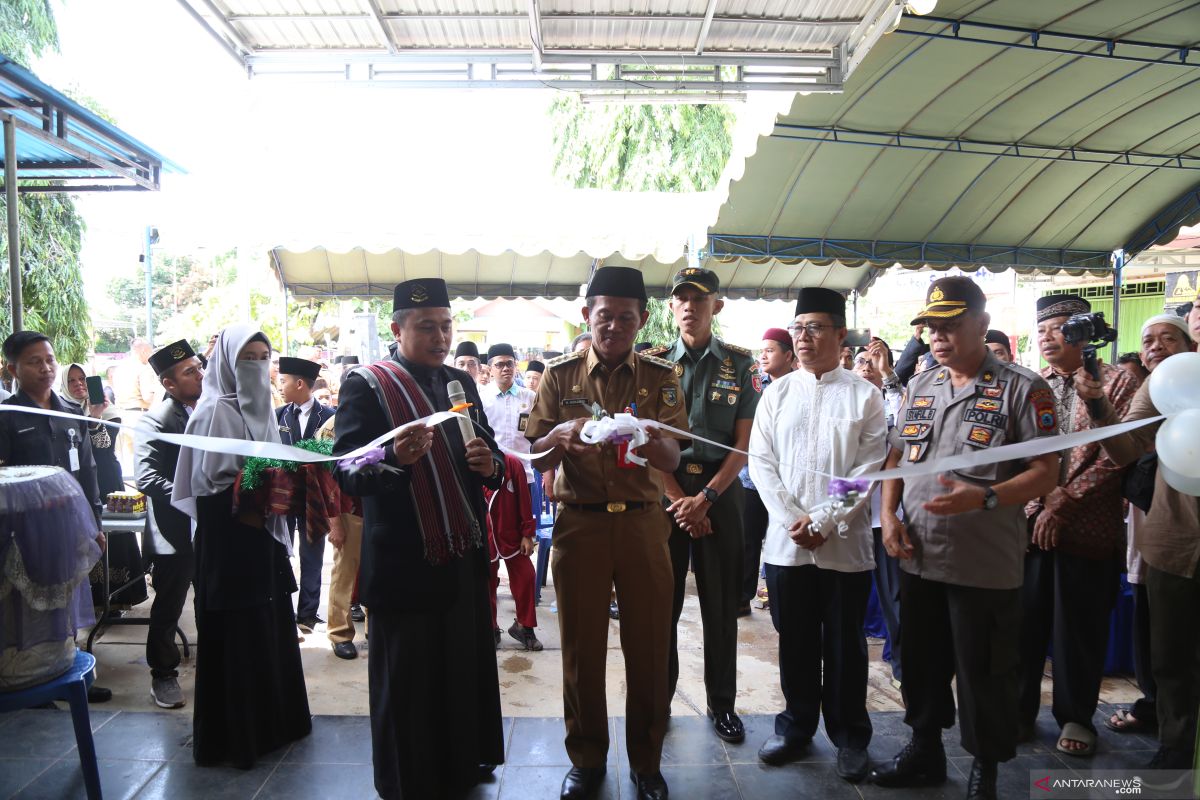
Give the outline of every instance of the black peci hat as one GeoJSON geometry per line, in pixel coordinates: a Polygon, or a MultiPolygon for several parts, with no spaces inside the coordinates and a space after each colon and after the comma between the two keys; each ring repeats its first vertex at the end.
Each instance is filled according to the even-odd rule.
{"type": "Polygon", "coordinates": [[[459,343],[456,348],[454,354],[455,359],[462,357],[472,357],[479,361],[480,355],[477,345],[474,341],[466,340],[459,343]]]}
{"type": "Polygon", "coordinates": [[[530,360],[526,367],[526,372],[531,372],[545,373],[545,365],[543,362],[536,360],[530,360]]]}
{"type": "Polygon", "coordinates": [[[498,343],[490,346],[487,352],[487,361],[490,362],[493,358],[505,356],[511,357],[515,360],[515,353],[511,345],[506,343],[498,343]]]}
{"type": "Polygon", "coordinates": [[[417,308],[450,308],[447,286],[444,280],[437,278],[422,278],[402,282],[396,286],[394,292],[393,311],[417,308]]]}
{"type": "Polygon", "coordinates": [[[1039,323],[1051,318],[1062,316],[1070,317],[1079,314],[1085,314],[1091,311],[1090,303],[1077,295],[1073,294],[1053,294],[1038,298],[1036,302],[1036,319],[1039,323]]]}
{"type": "Polygon", "coordinates": [[[175,365],[196,355],[193,349],[186,340],[181,339],[165,346],[156,351],[149,357],[148,362],[155,372],[156,376],[160,376],[175,365]]]}
{"type": "Polygon", "coordinates": [[[593,275],[586,292],[587,297],[605,296],[631,298],[646,303],[648,299],[641,270],[629,267],[608,266],[597,269],[593,275]]]}
{"type": "Polygon", "coordinates": [[[799,289],[795,311],[795,316],[810,313],[824,313],[845,317],[845,297],[840,293],[832,289],[811,287],[799,289]]]}
{"type": "Polygon", "coordinates": [[[309,360],[292,357],[281,357],[279,360],[279,373],[283,375],[290,375],[302,377],[314,382],[319,376],[321,365],[315,362],[309,360]]]}

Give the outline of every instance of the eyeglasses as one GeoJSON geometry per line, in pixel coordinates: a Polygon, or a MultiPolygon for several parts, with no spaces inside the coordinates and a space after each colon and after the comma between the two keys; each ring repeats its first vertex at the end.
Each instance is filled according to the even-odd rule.
{"type": "Polygon", "coordinates": [[[494,361],[491,365],[494,369],[501,370],[506,370],[515,368],[515,361],[506,360],[504,361],[494,361]]]}
{"type": "Polygon", "coordinates": [[[815,339],[822,337],[827,330],[832,330],[834,326],[811,322],[803,325],[793,324],[788,326],[786,331],[794,338],[800,338],[802,332],[807,334],[810,338],[815,339]]]}

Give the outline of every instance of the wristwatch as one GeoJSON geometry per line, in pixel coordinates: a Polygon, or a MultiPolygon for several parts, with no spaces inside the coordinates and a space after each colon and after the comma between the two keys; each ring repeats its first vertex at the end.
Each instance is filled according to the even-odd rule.
{"type": "Polygon", "coordinates": [[[995,491],[992,487],[986,487],[983,502],[983,509],[989,511],[995,509],[999,503],[999,498],[995,491]]]}
{"type": "Polygon", "coordinates": [[[719,493],[711,487],[705,486],[701,491],[701,492],[710,504],[715,504],[719,497],[719,493]]]}

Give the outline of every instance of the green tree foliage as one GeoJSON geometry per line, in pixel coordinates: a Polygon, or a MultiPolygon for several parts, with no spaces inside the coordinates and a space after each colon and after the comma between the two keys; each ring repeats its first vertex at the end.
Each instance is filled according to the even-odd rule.
{"type": "MultiPolygon", "coordinates": [[[[25,194],[20,196],[18,213],[23,283],[24,326],[42,331],[52,338],[59,361],[83,361],[91,349],[92,336],[79,259],[85,225],[70,197],[64,194],[25,194]]],[[[57,29],[49,0],[0,0],[0,53],[25,66],[44,52],[58,49],[57,29]]],[[[0,336],[8,336],[12,323],[9,308],[9,284],[6,269],[0,283],[0,336]]],[[[8,241],[4,234],[0,255],[0,263],[7,267],[8,241]]],[[[6,201],[0,195],[0,219],[7,213],[6,201]]]]}
{"type": "MultiPolygon", "coordinates": [[[[734,117],[725,105],[617,105],[583,104],[574,93],[557,96],[550,109],[554,133],[554,175],[576,187],[631,191],[687,192],[712,190],[721,176],[732,149],[731,133],[734,117]]],[[[668,306],[662,299],[650,298],[648,305],[649,319],[638,339],[659,346],[668,345],[679,335],[668,306]]],[[[714,331],[719,333],[719,327],[714,319],[714,331]]]]}
{"type": "Polygon", "coordinates": [[[731,152],[732,113],[724,105],[617,105],[583,104],[575,93],[560,95],[551,105],[550,114],[554,124],[554,173],[577,188],[597,188],[627,191],[689,192],[710,190],[716,185],[731,152]]]}

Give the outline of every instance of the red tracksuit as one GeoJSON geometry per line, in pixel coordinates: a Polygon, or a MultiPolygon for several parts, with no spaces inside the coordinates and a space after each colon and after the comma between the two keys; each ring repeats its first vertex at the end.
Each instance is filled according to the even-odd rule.
{"type": "Polygon", "coordinates": [[[488,517],[490,564],[490,596],[493,628],[498,628],[496,594],[499,583],[499,562],[504,560],[509,578],[510,588],[516,605],[518,622],[523,626],[533,628],[537,625],[534,595],[535,569],[530,557],[519,552],[522,537],[535,538],[536,525],[532,513],[531,491],[526,481],[523,462],[513,456],[505,454],[505,482],[495,494],[485,489],[485,499],[491,504],[488,517]],[[502,557],[497,559],[497,549],[502,557]]]}

